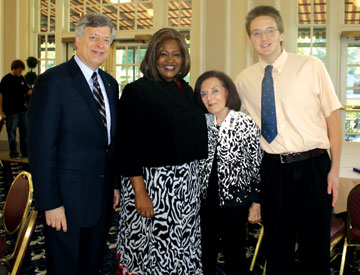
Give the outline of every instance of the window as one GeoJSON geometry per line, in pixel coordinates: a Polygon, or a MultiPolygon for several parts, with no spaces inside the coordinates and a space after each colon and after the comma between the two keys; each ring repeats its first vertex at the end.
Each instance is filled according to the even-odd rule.
{"type": "MultiPolygon", "coordinates": [[[[187,44],[189,50],[190,52],[190,30],[192,22],[192,0],[168,0],[168,26],[177,29],[183,36],[187,44]]],[[[184,79],[186,82],[190,82],[190,72],[184,79]]]]}
{"type": "Polygon", "coordinates": [[[181,27],[182,28],[189,28],[191,27],[192,19],[192,9],[191,0],[182,1],[180,0],[177,0],[173,1],[168,1],[168,26],[170,27],[177,28],[181,27]]]}
{"type": "MultiPolygon", "coordinates": [[[[191,56],[190,47],[190,31],[188,30],[179,30],[179,31],[183,36],[188,47],[190,56],[191,56]]],[[[187,76],[184,77],[184,79],[186,82],[190,83],[190,71],[187,76]]]]}
{"type": "Polygon", "coordinates": [[[38,35],[38,56],[40,60],[40,64],[39,68],[40,72],[41,73],[52,67],[56,66],[55,57],[55,35],[38,35]]]}
{"type": "Polygon", "coordinates": [[[344,0],[345,9],[344,23],[347,24],[360,24],[360,0],[344,0]]]}
{"type": "Polygon", "coordinates": [[[153,29],[153,0],[102,0],[98,1],[92,0],[70,0],[69,10],[70,18],[69,31],[73,32],[81,16],[88,13],[97,12],[103,13],[109,17],[117,30],[153,29]]]}
{"type": "Polygon", "coordinates": [[[127,44],[115,43],[115,65],[116,79],[120,86],[120,92],[122,92],[125,85],[136,80],[141,77],[142,77],[142,73],[140,71],[140,65],[145,55],[147,47],[145,44],[127,44]]]}
{"type": "Polygon", "coordinates": [[[55,0],[40,0],[40,32],[55,32],[55,0]]]}
{"type": "Polygon", "coordinates": [[[297,53],[300,54],[316,56],[322,60],[325,65],[326,63],[326,31],[327,13],[326,15],[327,7],[327,0],[298,0],[298,24],[297,53]]]}
{"type": "Polygon", "coordinates": [[[297,53],[299,54],[315,56],[319,58],[326,64],[326,28],[306,27],[299,27],[298,30],[297,49],[297,53]]]}
{"type": "MultiPolygon", "coordinates": [[[[161,7],[157,14],[159,16],[164,16],[162,9],[167,3],[167,10],[163,11],[169,16],[167,21],[158,20],[156,28],[166,27],[168,26],[176,29],[183,35],[190,49],[190,30],[192,22],[192,0],[66,0],[60,1],[62,5],[56,4],[64,9],[64,15],[58,11],[58,14],[62,14],[64,18],[59,18],[64,26],[64,33],[66,38],[71,38],[80,19],[83,15],[95,12],[103,13],[109,17],[118,31],[114,41],[113,49],[109,58],[105,65],[113,74],[118,81],[120,86],[120,91],[128,83],[140,78],[142,75],[139,68],[147,48],[147,43],[132,39],[137,34],[147,34],[155,32],[154,27],[154,7],[161,7]],[[143,32],[140,30],[151,30],[143,32]]],[[[36,0],[38,4],[38,11],[40,16],[37,40],[38,44],[37,50],[40,62],[39,73],[40,73],[51,67],[55,66],[55,48],[56,35],[64,36],[58,29],[55,36],[55,28],[56,0],[36,0]]],[[[64,60],[68,59],[73,54],[74,46],[73,41],[65,43],[64,60]]],[[[190,74],[184,79],[190,82],[190,74]]]]}
{"type": "Polygon", "coordinates": [[[56,0],[40,0],[39,5],[40,9],[39,10],[40,14],[39,19],[40,20],[39,25],[38,36],[37,34],[38,40],[38,57],[40,65],[38,68],[38,73],[42,73],[49,68],[55,66],[55,26],[56,12],[55,8],[56,0]]]}
{"type": "Polygon", "coordinates": [[[355,141],[360,142],[360,41],[350,37],[342,37],[342,46],[343,52],[342,54],[343,60],[341,65],[343,74],[342,78],[341,99],[345,113],[345,141],[355,141]]]}

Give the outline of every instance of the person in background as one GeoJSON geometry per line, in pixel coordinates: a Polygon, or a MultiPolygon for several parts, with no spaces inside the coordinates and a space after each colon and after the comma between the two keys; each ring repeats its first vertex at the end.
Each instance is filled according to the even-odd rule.
{"type": "Polygon", "coordinates": [[[80,18],[75,31],[76,55],[66,62],[50,69],[39,76],[35,84],[28,114],[28,132],[29,163],[33,179],[35,208],[45,212],[45,242],[47,266],[47,274],[73,275],[77,274],[92,275],[99,274],[105,250],[105,243],[113,207],[117,206],[119,199],[119,190],[115,189],[116,185],[116,150],[117,114],[119,93],[117,81],[110,75],[99,68],[108,57],[111,43],[115,34],[115,29],[109,17],[99,13],[91,13],[80,18]]]}
{"type": "Polygon", "coordinates": [[[235,82],[243,104],[243,110],[249,114],[261,128],[261,145],[265,152],[260,171],[262,184],[261,207],[261,215],[264,226],[266,255],[267,261],[266,274],[329,274],[330,233],[332,208],[336,203],[338,195],[341,142],[341,126],[339,112],[341,106],[328,73],[321,60],[315,57],[287,53],[282,44],[284,37],[284,26],[279,12],[271,6],[258,6],[249,12],[246,18],[246,31],[254,49],[259,54],[259,62],[242,71],[235,82]],[[295,244],[297,240],[300,266],[295,267],[295,244]],[[329,148],[331,160],[327,152],[329,148]]]}
{"type": "Polygon", "coordinates": [[[263,153],[260,144],[260,130],[252,119],[247,115],[240,112],[241,102],[233,81],[224,73],[217,71],[207,71],[198,78],[195,87],[195,93],[199,103],[208,113],[206,113],[208,133],[208,158],[200,162],[200,174],[202,194],[201,215],[202,249],[202,259],[204,275],[216,274],[216,265],[221,241],[225,259],[225,271],[227,275],[238,274],[248,274],[248,266],[246,262],[245,246],[246,232],[246,224],[248,219],[252,224],[261,220],[259,199],[260,187],[260,165],[263,153]]]}
{"type": "Polygon", "coordinates": [[[25,105],[25,96],[31,94],[31,90],[27,84],[22,74],[25,69],[25,63],[21,60],[14,60],[11,65],[11,72],[3,77],[0,83],[0,113],[1,119],[6,119],[6,124],[8,139],[10,153],[9,154],[10,158],[19,160],[21,159],[17,149],[16,132],[19,128],[20,150],[21,156],[26,159],[27,155],[26,132],[26,124],[25,120],[27,108],[25,105]]]}
{"type": "Polygon", "coordinates": [[[200,221],[199,212],[200,208],[199,159],[207,158],[207,137],[205,117],[201,109],[196,102],[192,88],[184,80],[190,69],[190,58],[186,42],[179,32],[170,28],[163,28],[156,32],[151,39],[140,69],[144,76],[125,87],[120,100],[119,122],[121,135],[119,137],[119,167],[122,177],[121,183],[118,252],[119,265],[118,274],[137,274],[142,275],[165,274],[202,274],[201,261],[200,221]]]}

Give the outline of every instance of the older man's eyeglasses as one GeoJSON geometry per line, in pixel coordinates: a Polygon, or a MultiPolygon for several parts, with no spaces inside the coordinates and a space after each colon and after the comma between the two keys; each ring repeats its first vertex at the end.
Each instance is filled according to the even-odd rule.
{"type": "Polygon", "coordinates": [[[111,40],[110,38],[106,37],[100,37],[95,35],[91,35],[90,37],[89,35],[89,40],[92,41],[96,42],[100,40],[102,40],[103,43],[107,45],[110,45],[112,41],[111,40]]]}
{"type": "Polygon", "coordinates": [[[270,37],[274,35],[278,30],[274,28],[268,28],[264,30],[255,30],[250,33],[251,37],[255,38],[259,38],[263,36],[264,33],[266,37],[267,36],[270,37]]]}

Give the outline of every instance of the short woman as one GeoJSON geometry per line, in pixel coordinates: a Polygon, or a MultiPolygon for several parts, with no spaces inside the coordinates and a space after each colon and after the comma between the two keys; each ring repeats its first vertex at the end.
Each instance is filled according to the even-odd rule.
{"type": "Polygon", "coordinates": [[[201,222],[203,254],[202,258],[204,275],[216,274],[216,263],[219,250],[220,238],[222,244],[225,260],[225,271],[227,275],[248,273],[245,254],[245,237],[247,220],[253,223],[260,220],[259,187],[260,178],[259,171],[262,155],[260,144],[260,131],[254,121],[247,115],[239,111],[241,106],[240,98],[232,81],[226,74],[216,71],[210,71],[201,75],[196,82],[195,93],[200,104],[207,109],[208,145],[208,159],[201,161],[202,202],[201,207],[201,222]]]}

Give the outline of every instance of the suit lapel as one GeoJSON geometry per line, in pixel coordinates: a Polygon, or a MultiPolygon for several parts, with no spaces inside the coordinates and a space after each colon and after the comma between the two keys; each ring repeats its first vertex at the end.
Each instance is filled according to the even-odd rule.
{"type": "Polygon", "coordinates": [[[94,99],[88,83],[73,57],[72,58],[69,62],[69,65],[70,71],[73,77],[72,80],[72,84],[75,89],[78,93],[83,99],[85,104],[89,107],[90,112],[98,124],[102,129],[106,130],[102,122],[99,112],[98,108],[94,99]]]}

